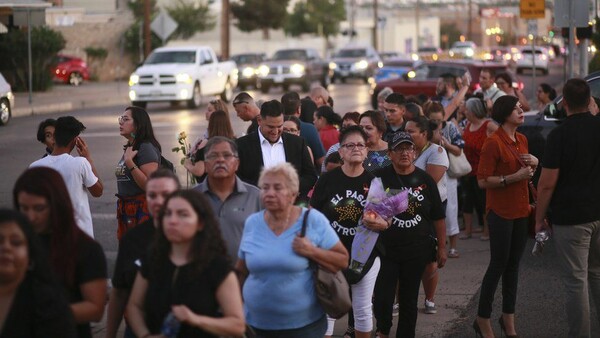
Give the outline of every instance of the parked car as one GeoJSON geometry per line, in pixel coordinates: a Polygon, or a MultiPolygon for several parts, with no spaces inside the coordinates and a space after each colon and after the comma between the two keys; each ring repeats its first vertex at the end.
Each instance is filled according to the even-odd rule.
{"type": "Polygon", "coordinates": [[[517,57],[516,61],[516,65],[517,73],[521,74],[524,69],[529,69],[533,71],[541,70],[544,74],[548,74],[548,66],[549,62],[548,49],[544,47],[535,47],[535,50],[530,46],[522,46],[520,50],[520,56],[517,57]]]}
{"type": "Polygon", "coordinates": [[[282,86],[284,91],[288,90],[290,85],[300,85],[303,91],[308,92],[313,81],[319,81],[323,87],[327,88],[330,83],[331,76],[328,64],[320,57],[318,52],[312,48],[295,48],[293,49],[283,49],[276,51],[272,58],[259,66],[259,77],[261,92],[267,93],[272,86],[282,86]]]}
{"type": "Polygon", "coordinates": [[[258,68],[260,64],[266,60],[266,53],[244,53],[232,56],[231,59],[236,62],[238,69],[238,87],[242,90],[249,86],[258,89],[260,86],[258,75],[258,68]]]}
{"type": "Polygon", "coordinates": [[[89,80],[89,73],[86,62],[81,58],[61,54],[57,55],[56,66],[52,68],[52,72],[55,81],[56,81],[77,86],[85,81],[89,80]]]}
{"type": "Polygon", "coordinates": [[[423,62],[419,61],[416,61],[410,56],[405,56],[401,57],[397,57],[385,60],[383,63],[383,67],[379,68],[375,73],[375,82],[378,83],[387,80],[393,79],[400,78],[409,71],[417,66],[423,62]]]}
{"type": "Polygon", "coordinates": [[[346,47],[336,52],[328,65],[333,72],[332,82],[339,78],[343,83],[349,78],[356,78],[361,79],[367,83],[374,75],[377,69],[381,67],[382,65],[381,59],[377,52],[371,47],[346,47]]]}
{"type": "Polygon", "coordinates": [[[424,61],[436,61],[439,59],[443,52],[440,47],[430,46],[422,46],[424,47],[419,47],[417,51],[418,58],[424,61]]]}
{"type": "Polygon", "coordinates": [[[9,122],[12,116],[12,110],[14,106],[15,99],[11,89],[10,85],[0,73],[0,126],[5,125],[9,122]]]}
{"type": "Polygon", "coordinates": [[[485,60],[493,61],[498,62],[511,62],[513,59],[513,55],[511,51],[511,47],[504,47],[496,46],[498,47],[493,47],[491,48],[489,53],[486,53],[485,58],[485,60]]]}
{"type": "Polygon", "coordinates": [[[393,51],[386,51],[384,52],[379,52],[379,54],[380,58],[384,61],[388,59],[391,59],[399,57],[401,55],[397,52],[393,51]]]}
{"type": "Polygon", "coordinates": [[[455,41],[449,51],[449,56],[453,58],[472,58],[475,56],[477,45],[472,41],[455,41]]]}
{"type": "MultiPolygon", "coordinates": [[[[421,64],[399,78],[377,82],[372,91],[372,104],[375,109],[377,105],[377,95],[382,88],[389,87],[395,92],[401,93],[406,96],[424,94],[430,97],[436,96],[436,87],[439,76],[448,73],[458,76],[462,76],[467,71],[469,71],[472,79],[470,91],[473,91],[479,88],[479,74],[482,68],[490,68],[496,73],[509,71],[507,65],[493,62],[466,60],[449,60],[447,61],[429,61],[421,64]]],[[[521,90],[524,86],[519,82],[517,85],[521,90]]]]}
{"type": "Polygon", "coordinates": [[[171,103],[186,102],[189,108],[194,108],[200,106],[203,95],[220,95],[222,100],[229,102],[233,95],[233,89],[237,86],[238,78],[237,67],[234,61],[227,61],[219,62],[212,48],[205,46],[183,46],[179,47],[165,47],[155,49],[140,67],[129,78],[129,97],[133,105],[144,107],[150,102],[170,101],[171,103]]]}

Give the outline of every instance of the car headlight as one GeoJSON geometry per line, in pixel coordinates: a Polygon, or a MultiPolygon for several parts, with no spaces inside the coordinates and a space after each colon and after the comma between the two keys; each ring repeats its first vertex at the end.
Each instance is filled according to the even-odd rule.
{"type": "Polygon", "coordinates": [[[358,62],[357,62],[354,64],[356,69],[362,70],[367,68],[368,66],[368,62],[366,60],[362,60],[358,62]]]}
{"type": "Polygon", "coordinates": [[[190,75],[186,73],[180,73],[175,76],[176,80],[176,82],[187,83],[192,83],[192,79],[190,75]]]}
{"type": "Polygon", "coordinates": [[[270,70],[269,71],[269,67],[265,65],[261,65],[258,69],[258,74],[262,77],[264,77],[268,75],[270,70]]]}
{"type": "Polygon", "coordinates": [[[468,48],[467,50],[466,48],[465,54],[466,56],[471,57],[474,55],[474,50],[470,48],[468,48]]]}
{"type": "Polygon", "coordinates": [[[300,75],[304,74],[305,68],[303,65],[299,64],[292,64],[290,68],[290,72],[293,74],[300,75]]]}
{"type": "Polygon", "coordinates": [[[135,74],[132,74],[129,79],[129,86],[131,86],[135,85],[139,83],[139,76],[135,74]]]}
{"type": "Polygon", "coordinates": [[[248,78],[254,76],[255,72],[254,68],[250,67],[245,67],[242,71],[242,76],[248,78]]]}
{"type": "Polygon", "coordinates": [[[411,59],[414,61],[418,61],[419,59],[419,58],[418,54],[413,53],[412,55],[411,53],[411,59]]]}
{"type": "Polygon", "coordinates": [[[411,79],[416,77],[416,72],[411,70],[411,71],[408,72],[407,75],[408,78],[411,79]]]}
{"type": "Polygon", "coordinates": [[[329,62],[329,68],[330,70],[334,70],[337,69],[337,64],[334,62],[329,62]]]}

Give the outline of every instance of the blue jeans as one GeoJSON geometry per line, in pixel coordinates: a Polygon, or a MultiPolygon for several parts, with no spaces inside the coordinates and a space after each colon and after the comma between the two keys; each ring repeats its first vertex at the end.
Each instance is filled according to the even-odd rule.
{"type": "Polygon", "coordinates": [[[264,330],[258,329],[253,327],[256,334],[256,338],[322,338],[326,332],[327,326],[327,322],[326,317],[324,314],[321,318],[314,322],[303,327],[295,329],[279,330],[264,330]]]}

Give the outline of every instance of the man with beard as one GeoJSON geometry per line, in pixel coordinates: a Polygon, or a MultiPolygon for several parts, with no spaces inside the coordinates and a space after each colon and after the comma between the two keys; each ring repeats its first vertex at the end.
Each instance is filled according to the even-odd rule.
{"type": "Polygon", "coordinates": [[[237,255],[245,221],[250,215],[262,209],[258,188],[244,182],[235,175],[239,165],[239,161],[236,143],[230,139],[218,135],[209,139],[204,149],[205,155],[205,166],[208,178],[194,188],[204,194],[211,203],[214,212],[219,221],[222,236],[227,248],[227,252],[233,263],[237,260],[237,255]]]}
{"type": "Polygon", "coordinates": [[[438,79],[436,90],[436,94],[438,95],[438,99],[444,108],[444,120],[448,120],[456,117],[456,112],[464,98],[469,88],[470,82],[470,75],[467,71],[462,78],[458,78],[454,75],[449,73],[442,74],[438,79]]]}

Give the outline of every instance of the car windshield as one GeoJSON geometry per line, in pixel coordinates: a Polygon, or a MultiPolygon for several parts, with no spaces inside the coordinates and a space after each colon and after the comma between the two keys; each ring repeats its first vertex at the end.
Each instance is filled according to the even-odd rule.
{"type": "Polygon", "coordinates": [[[280,50],[282,51],[277,51],[273,56],[272,60],[304,60],[307,58],[306,55],[306,51],[302,50],[280,50]]]}
{"type": "Polygon", "coordinates": [[[196,60],[196,51],[165,51],[163,52],[155,52],[151,54],[145,62],[145,64],[160,64],[173,63],[194,64],[196,60]]]}
{"type": "Polygon", "coordinates": [[[364,49],[345,49],[339,51],[336,56],[338,57],[347,58],[351,58],[362,57],[366,56],[366,50],[364,49]]]}
{"type": "Polygon", "coordinates": [[[453,44],[452,48],[472,48],[473,46],[473,44],[469,42],[457,42],[453,44]]]}
{"type": "MultiPolygon", "coordinates": [[[[532,54],[532,50],[522,50],[522,54],[532,54]]],[[[536,49],[535,54],[543,54],[542,51],[538,50],[537,51],[536,49]]]]}
{"type": "Polygon", "coordinates": [[[248,64],[259,63],[260,61],[259,57],[256,55],[249,54],[247,55],[237,55],[232,57],[233,60],[238,64],[248,64]]]}
{"type": "Polygon", "coordinates": [[[437,52],[437,48],[435,47],[423,47],[418,49],[418,52],[437,52]]]}

